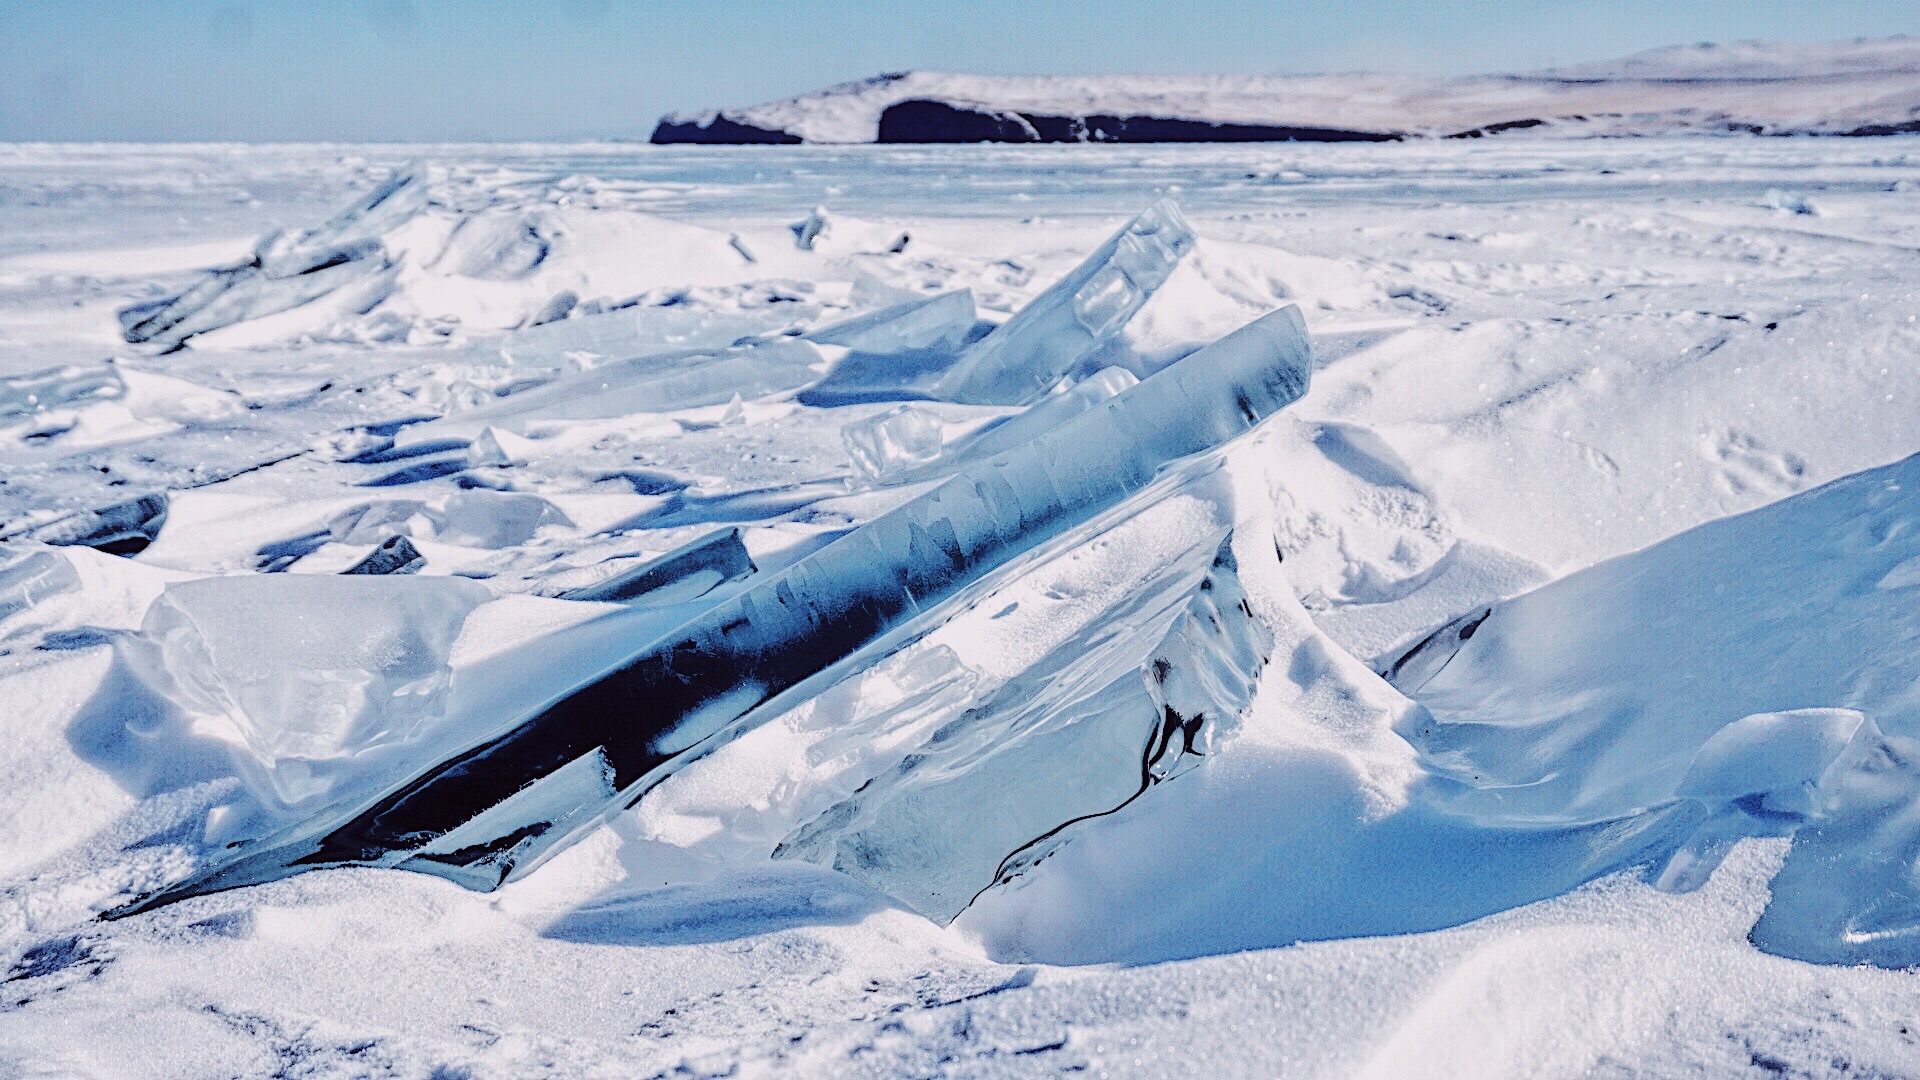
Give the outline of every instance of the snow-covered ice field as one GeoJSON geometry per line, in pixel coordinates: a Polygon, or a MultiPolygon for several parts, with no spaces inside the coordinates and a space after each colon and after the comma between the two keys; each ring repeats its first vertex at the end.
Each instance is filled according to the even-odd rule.
{"type": "Polygon", "coordinates": [[[678,1076],[683,1075],[1920,1076],[1920,820],[1920,306],[1920,139],[1658,137],[1236,147],[0,146],[0,1076],[678,1076]]]}

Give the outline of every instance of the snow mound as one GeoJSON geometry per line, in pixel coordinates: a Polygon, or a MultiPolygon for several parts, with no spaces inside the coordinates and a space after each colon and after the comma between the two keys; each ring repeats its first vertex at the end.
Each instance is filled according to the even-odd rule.
{"type": "Polygon", "coordinates": [[[1433,929],[1555,894],[1602,873],[1643,866],[1662,889],[1698,889],[1740,838],[1791,835],[1795,839],[1752,938],[1762,948],[1798,959],[1904,967],[1920,964],[1920,895],[1910,875],[1920,856],[1914,759],[1920,746],[1920,612],[1903,569],[1920,559],[1919,455],[1735,517],[1714,522],[1495,606],[1398,692],[1328,642],[1283,591],[1250,587],[1279,644],[1248,723],[1206,765],[1151,804],[1090,823],[1042,874],[984,895],[960,921],[1000,953],[1038,959],[1144,961],[1312,939],[1433,929]]]}

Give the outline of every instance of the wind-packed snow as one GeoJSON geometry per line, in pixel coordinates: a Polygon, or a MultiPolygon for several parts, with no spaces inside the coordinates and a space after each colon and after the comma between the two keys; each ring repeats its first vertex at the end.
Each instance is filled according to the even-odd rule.
{"type": "Polygon", "coordinates": [[[875,142],[884,110],[906,100],[931,100],[988,113],[1060,116],[1145,116],[1233,124],[1441,136],[1527,121],[1545,122],[1546,130],[1576,134],[1646,134],[1696,131],[1847,132],[1872,125],[1912,124],[1920,115],[1920,38],[1899,37],[1815,45],[1753,42],[1658,49],[1614,60],[1532,72],[1446,78],[1355,73],[1294,76],[1161,75],[1017,76],[916,71],[879,76],[776,102],[667,116],[661,125],[708,125],[718,118],[814,143],[843,144],[875,142]]]}
{"type": "MultiPolygon", "coordinates": [[[[300,1075],[1837,1075],[1920,1076],[1915,739],[1920,580],[1920,154],[1906,140],[1663,139],[1158,148],[0,147],[0,867],[0,1075],[300,1075]],[[132,342],[122,310],[181,318],[132,342]],[[486,757],[526,729],[541,753],[486,757]]],[[[1809,53],[1740,46],[1638,57],[1634,78],[1893,70],[1902,43],[1809,53]]]]}

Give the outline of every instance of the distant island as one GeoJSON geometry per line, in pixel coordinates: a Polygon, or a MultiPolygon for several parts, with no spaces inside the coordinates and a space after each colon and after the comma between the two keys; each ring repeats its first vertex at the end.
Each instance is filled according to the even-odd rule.
{"type": "Polygon", "coordinates": [[[1420,138],[1478,138],[1510,134],[1620,136],[1676,132],[1864,136],[1920,132],[1920,39],[1901,37],[1824,44],[1735,43],[1674,46],[1607,61],[1519,74],[1443,78],[1373,74],[1278,76],[1197,75],[1001,76],[922,72],[891,73],[753,107],[663,116],[650,137],[655,144],[1078,143],[1378,142],[1420,138]]]}

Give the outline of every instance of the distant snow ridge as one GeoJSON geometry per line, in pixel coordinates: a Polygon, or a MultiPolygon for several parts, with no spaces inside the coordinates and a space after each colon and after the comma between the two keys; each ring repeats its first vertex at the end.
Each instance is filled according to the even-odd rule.
{"type": "Polygon", "coordinates": [[[1229,76],[1137,75],[1069,76],[993,76],[919,71],[887,74],[749,108],[666,115],[652,134],[653,143],[817,143],[1389,141],[1412,137],[1470,137],[1543,127],[1574,134],[1619,134],[1681,131],[1873,135],[1920,130],[1920,39],[1897,38],[1814,45],[1748,42],[1658,49],[1617,60],[1522,74],[1440,78],[1397,75],[1229,76]]]}

